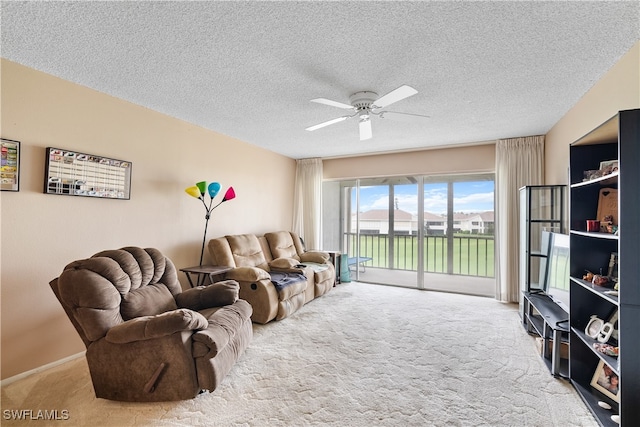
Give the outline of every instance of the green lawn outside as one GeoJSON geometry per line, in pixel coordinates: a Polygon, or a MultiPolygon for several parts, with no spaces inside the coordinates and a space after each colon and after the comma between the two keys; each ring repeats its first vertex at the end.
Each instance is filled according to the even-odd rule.
{"type": "MultiPolygon", "coordinates": [[[[483,236],[463,234],[453,236],[453,271],[448,271],[447,255],[448,241],[445,236],[426,236],[425,241],[425,272],[433,272],[486,277],[494,277],[494,241],[493,236],[483,236]]],[[[391,268],[389,260],[389,238],[385,235],[360,235],[360,246],[361,256],[374,258],[365,265],[373,267],[391,268]]],[[[392,268],[396,269],[417,271],[418,261],[418,239],[414,236],[394,236],[394,260],[392,268]]],[[[355,248],[355,236],[351,235],[351,247],[355,248]]]]}

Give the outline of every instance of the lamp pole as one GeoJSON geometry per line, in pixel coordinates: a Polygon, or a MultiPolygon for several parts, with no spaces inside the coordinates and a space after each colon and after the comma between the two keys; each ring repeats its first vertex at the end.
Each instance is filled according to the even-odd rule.
{"type": "Polygon", "coordinates": [[[226,200],[225,198],[212,208],[211,206],[213,200],[211,197],[209,207],[207,207],[204,201],[204,197],[200,197],[206,210],[205,221],[205,225],[203,238],[200,257],[199,266],[202,266],[203,257],[204,253],[208,224],[212,210],[216,208],[226,200]]]}

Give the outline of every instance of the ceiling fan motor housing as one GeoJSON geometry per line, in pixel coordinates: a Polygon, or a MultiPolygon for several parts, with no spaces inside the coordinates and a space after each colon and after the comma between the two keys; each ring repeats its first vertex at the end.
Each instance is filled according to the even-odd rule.
{"type": "Polygon", "coordinates": [[[355,93],[350,96],[350,102],[353,107],[358,111],[365,110],[369,110],[371,106],[378,97],[377,93],[370,91],[361,91],[355,93]]]}

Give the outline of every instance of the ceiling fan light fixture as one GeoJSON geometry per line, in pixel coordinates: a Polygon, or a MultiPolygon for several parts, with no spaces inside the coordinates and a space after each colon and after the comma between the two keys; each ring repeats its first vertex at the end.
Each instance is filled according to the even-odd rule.
{"type": "Polygon", "coordinates": [[[359,128],[360,140],[362,141],[367,140],[372,138],[372,129],[371,122],[368,118],[366,119],[360,119],[359,124],[359,128]]]}

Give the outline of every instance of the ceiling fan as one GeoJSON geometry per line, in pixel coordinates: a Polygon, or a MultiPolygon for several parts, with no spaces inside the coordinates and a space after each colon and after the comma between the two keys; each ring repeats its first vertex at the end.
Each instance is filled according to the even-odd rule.
{"type": "Polygon", "coordinates": [[[366,140],[372,138],[371,116],[374,115],[383,118],[387,115],[403,115],[418,118],[426,118],[430,116],[416,114],[396,112],[384,110],[385,107],[416,94],[417,90],[407,85],[403,85],[381,97],[378,97],[377,93],[370,91],[362,91],[354,93],[350,97],[350,104],[343,103],[323,98],[312,99],[311,102],[319,103],[352,111],[352,114],[340,117],[306,128],[307,131],[313,131],[358,116],[360,140],[366,140]]]}

